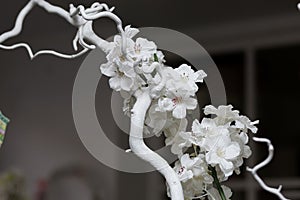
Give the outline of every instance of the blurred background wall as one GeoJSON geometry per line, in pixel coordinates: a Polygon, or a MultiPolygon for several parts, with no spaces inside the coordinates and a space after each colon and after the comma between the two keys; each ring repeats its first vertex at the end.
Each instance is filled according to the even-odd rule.
{"type": "MultiPolygon", "coordinates": [[[[135,27],[165,27],[185,33],[199,42],[213,58],[221,73],[225,84],[228,102],[252,118],[260,120],[258,136],[271,138],[276,148],[274,161],[260,173],[271,186],[282,184],[286,195],[292,199],[300,199],[300,151],[299,144],[300,136],[299,115],[300,63],[299,59],[300,47],[300,14],[296,9],[297,0],[264,0],[240,1],[236,0],[220,1],[191,1],[167,0],[163,1],[111,0],[104,3],[117,7],[115,11],[123,20],[124,24],[130,24],[135,27]]],[[[15,168],[25,175],[29,198],[35,199],[44,182],[48,182],[48,200],[105,199],[143,199],[147,200],[167,199],[163,180],[157,172],[142,174],[129,174],[116,171],[105,166],[93,158],[83,146],[76,132],[72,115],[72,90],[76,74],[85,56],[68,61],[51,56],[41,56],[31,61],[23,48],[10,51],[0,50],[0,109],[11,119],[4,144],[0,151],[0,174],[15,168]]],[[[25,20],[24,29],[21,35],[8,41],[8,45],[19,41],[27,41],[35,50],[51,48],[61,52],[73,52],[71,42],[77,30],[58,16],[48,14],[37,6],[25,20]]],[[[110,91],[106,78],[99,83],[96,104],[99,122],[105,126],[111,140],[123,149],[128,148],[127,135],[116,126],[110,111],[110,91]]],[[[233,199],[275,199],[275,196],[267,194],[260,189],[251,177],[245,173],[241,176],[233,178],[229,184],[235,192],[233,199]]],[[[28,1],[3,0],[0,15],[0,32],[4,32],[12,27],[19,11],[28,1]]],[[[115,27],[110,21],[102,19],[95,23],[95,30],[102,37],[106,38],[116,33],[115,27]]],[[[253,145],[254,153],[248,165],[252,165],[267,155],[265,146],[253,145]]],[[[52,3],[68,9],[70,3],[88,6],[94,1],[48,0],[52,3]]],[[[206,87],[202,85],[198,97],[201,106],[210,103],[206,87]]],[[[171,54],[167,59],[170,65],[178,65],[186,61],[171,54]]],[[[154,139],[149,143],[162,144],[163,139],[154,139]]],[[[183,49],[193,55],[188,46],[182,45],[183,49]]],[[[166,37],[172,43],[172,38],[166,37]]]]}

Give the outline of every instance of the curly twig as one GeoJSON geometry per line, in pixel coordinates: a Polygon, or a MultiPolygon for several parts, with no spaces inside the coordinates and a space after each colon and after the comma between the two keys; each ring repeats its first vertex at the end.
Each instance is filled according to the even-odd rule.
{"type": "MultiPolygon", "coordinates": [[[[39,55],[44,54],[49,54],[63,58],[74,58],[84,54],[90,49],[95,49],[96,46],[87,44],[84,40],[87,36],[83,29],[86,27],[88,35],[88,39],[92,38],[94,44],[97,43],[97,46],[101,48],[103,50],[109,47],[108,42],[99,37],[91,30],[90,26],[84,26],[89,22],[81,16],[80,17],[75,8],[71,3],[70,8],[70,13],[63,9],[57,6],[55,6],[43,0],[30,0],[27,4],[20,12],[17,18],[13,29],[0,35],[0,48],[8,50],[24,47],[27,51],[31,59],[32,59],[39,55]],[[29,13],[35,5],[37,5],[43,8],[50,13],[54,13],[62,17],[67,21],[74,26],[78,27],[78,31],[73,41],[73,46],[76,51],[78,50],[77,41],[84,49],[77,53],[70,55],[65,54],[61,53],[51,50],[43,50],[38,52],[34,54],[31,47],[26,43],[19,43],[11,45],[3,45],[2,43],[7,40],[18,35],[22,31],[23,23],[25,18],[29,13]]],[[[103,18],[107,16],[114,19],[120,19],[113,14],[104,14],[109,13],[115,8],[108,8],[107,4],[94,3],[91,8],[85,9],[82,6],[80,12],[89,17],[96,15],[102,12],[103,8],[104,10],[103,18]]],[[[121,26],[123,24],[118,21],[118,26],[121,26]]],[[[97,19],[101,17],[101,16],[94,18],[97,19]]]]}
{"type": "Polygon", "coordinates": [[[67,55],[69,54],[64,54],[51,50],[42,50],[35,53],[33,53],[33,52],[28,44],[24,43],[19,43],[9,46],[4,45],[0,44],[0,48],[7,50],[10,50],[22,47],[26,49],[31,60],[38,56],[43,54],[47,54],[52,55],[63,58],[70,59],[78,57],[86,53],[89,49],[84,49],[81,51],[75,54],[67,55]]]}
{"type": "Polygon", "coordinates": [[[274,148],[270,140],[265,138],[261,138],[253,137],[253,140],[257,142],[262,142],[267,143],[268,147],[269,154],[267,158],[263,161],[252,168],[248,167],[246,168],[253,176],[262,188],[267,191],[276,195],[282,200],[287,200],[289,199],[285,198],[281,192],[282,187],[281,185],[277,188],[273,188],[266,185],[265,183],[260,177],[257,173],[258,170],[270,163],[273,157],[274,153],[274,148]]]}
{"type": "Polygon", "coordinates": [[[97,3],[90,9],[85,9],[84,6],[80,5],[75,9],[73,9],[73,12],[69,15],[81,14],[81,15],[84,19],[89,21],[94,20],[105,17],[112,19],[116,24],[118,30],[122,37],[122,51],[125,56],[126,56],[126,39],[121,19],[116,15],[112,13],[112,10],[114,10],[114,7],[110,9],[108,7],[106,4],[97,4],[97,3]],[[103,7],[107,11],[102,11],[102,10],[103,7]],[[96,10],[101,10],[102,12],[99,12],[96,10]]]}

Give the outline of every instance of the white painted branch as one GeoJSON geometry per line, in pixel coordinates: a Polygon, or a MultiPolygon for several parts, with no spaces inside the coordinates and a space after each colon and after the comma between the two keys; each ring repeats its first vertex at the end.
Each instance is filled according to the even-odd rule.
{"type": "Polygon", "coordinates": [[[31,59],[33,59],[38,56],[44,54],[50,54],[59,57],[69,59],[75,58],[80,56],[84,54],[88,51],[88,49],[84,49],[81,51],[75,54],[70,55],[64,54],[51,50],[42,50],[35,53],[33,53],[29,45],[25,43],[19,43],[17,44],[16,44],[9,46],[4,45],[0,44],[0,48],[7,50],[10,50],[15,49],[20,47],[24,47],[27,51],[31,59]]]}
{"type": "MultiPolygon", "coordinates": [[[[16,20],[15,25],[13,29],[7,32],[0,35],[0,48],[7,49],[13,49],[23,47],[27,50],[29,55],[32,60],[36,55],[46,54],[50,54],[64,58],[73,58],[81,55],[89,49],[93,49],[95,44],[99,48],[106,52],[110,47],[110,43],[96,35],[92,29],[92,21],[87,21],[81,16],[77,15],[71,17],[70,13],[65,10],[57,6],[55,6],[43,0],[30,0],[27,4],[20,12],[16,20]],[[3,45],[3,42],[19,34],[22,30],[23,24],[25,18],[35,5],[37,5],[45,9],[47,12],[56,14],[64,18],[68,22],[72,25],[78,28],[79,30],[76,36],[75,41],[76,43],[76,38],[78,38],[80,43],[84,48],[82,51],[73,55],[68,55],[60,53],[50,50],[44,50],[34,54],[32,50],[29,45],[25,43],[21,43],[12,45],[3,45]],[[87,45],[83,40],[83,38],[87,39],[94,44],[94,45],[87,45]]],[[[70,4],[70,12],[72,8],[70,4]]],[[[74,43],[72,44],[77,47],[74,43]]]]}
{"type": "Polygon", "coordinates": [[[113,20],[116,24],[120,33],[123,33],[122,22],[119,17],[111,12],[114,8],[109,9],[107,5],[105,4],[94,3],[91,7],[86,9],[81,5],[76,8],[71,3],[70,8],[70,13],[61,8],[54,6],[43,0],[34,0],[39,6],[43,8],[50,13],[54,13],[64,18],[71,24],[79,29],[78,33],[74,40],[73,44],[75,51],[77,48],[75,44],[78,38],[80,44],[85,48],[92,49],[96,46],[102,50],[102,51],[107,52],[111,48],[111,44],[105,40],[96,35],[92,28],[93,19],[94,20],[104,17],[107,17],[113,20]],[[84,38],[93,44],[94,45],[89,45],[84,42],[84,38]],[[102,11],[104,7],[105,11],[102,11]]]}
{"type": "Polygon", "coordinates": [[[285,198],[281,192],[282,187],[281,184],[278,188],[274,188],[267,186],[257,173],[258,170],[270,163],[273,157],[274,153],[274,148],[270,140],[265,138],[261,138],[253,137],[253,140],[257,142],[262,142],[267,143],[268,147],[269,154],[267,158],[263,161],[252,168],[247,167],[247,171],[249,171],[260,185],[263,189],[278,196],[281,200],[287,200],[289,199],[285,198]]]}
{"type": "Polygon", "coordinates": [[[131,118],[130,137],[129,142],[132,152],[142,159],[148,162],[158,170],[165,178],[170,188],[171,198],[173,200],[184,200],[182,188],[180,181],[176,173],[165,160],[159,155],[146,146],[143,139],[143,129],[144,125],[145,115],[151,103],[151,98],[148,89],[144,91],[137,91],[135,95],[136,98],[136,102],[131,112],[131,118]]]}
{"type": "Polygon", "coordinates": [[[93,20],[105,17],[112,19],[116,24],[119,31],[121,33],[123,32],[122,23],[121,19],[117,16],[109,11],[105,11],[93,14],[88,14],[86,13],[86,9],[81,5],[77,7],[79,8],[77,9],[81,12],[80,13],[85,20],[93,20]]]}

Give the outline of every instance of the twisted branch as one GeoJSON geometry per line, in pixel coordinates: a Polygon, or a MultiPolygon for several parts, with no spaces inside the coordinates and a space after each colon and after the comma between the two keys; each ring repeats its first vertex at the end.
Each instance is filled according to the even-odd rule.
{"type": "Polygon", "coordinates": [[[71,3],[69,12],[57,6],[55,6],[43,0],[30,0],[27,4],[20,12],[17,18],[13,29],[0,35],[0,48],[8,50],[14,49],[22,47],[26,49],[31,59],[32,59],[39,55],[44,54],[49,54],[63,58],[74,58],[84,54],[90,49],[95,49],[97,45],[101,50],[106,51],[110,48],[109,42],[106,41],[96,35],[92,29],[91,21],[87,21],[90,20],[98,19],[102,17],[108,17],[116,21],[119,30],[123,32],[121,20],[115,15],[111,13],[114,8],[109,9],[106,4],[94,3],[91,8],[85,9],[80,5],[78,9],[80,13],[75,11],[77,10],[71,3]],[[47,12],[57,14],[63,18],[72,25],[78,28],[78,31],[73,41],[73,47],[76,52],[78,49],[77,43],[79,43],[84,49],[75,54],[69,55],[61,53],[51,50],[43,50],[33,54],[32,48],[26,43],[20,43],[12,45],[3,45],[3,41],[4,42],[9,39],[18,35],[22,31],[23,23],[25,18],[33,8],[36,4],[46,10],[47,12]],[[85,38],[89,40],[95,45],[90,45],[85,42],[84,39],[85,38]],[[103,9],[105,10],[103,14],[101,14],[103,9]],[[83,15],[87,18],[86,20],[83,16],[83,15]]]}
{"type": "Polygon", "coordinates": [[[164,176],[169,186],[172,200],[184,200],[182,186],[177,174],[171,167],[166,160],[156,153],[151,150],[144,142],[143,137],[143,130],[145,118],[145,115],[151,103],[151,98],[149,94],[149,90],[140,91],[135,92],[136,102],[131,111],[131,118],[130,135],[129,142],[131,150],[134,153],[139,157],[144,160],[151,164],[156,169],[164,176]]]}
{"type": "Polygon", "coordinates": [[[246,170],[250,172],[262,188],[267,191],[274,194],[280,198],[282,200],[288,200],[288,199],[284,197],[282,193],[281,194],[282,185],[281,185],[277,188],[273,188],[266,185],[265,183],[260,177],[257,173],[257,171],[265,166],[270,163],[273,157],[274,153],[274,148],[270,140],[265,138],[261,138],[253,137],[253,140],[256,142],[262,142],[267,143],[268,147],[269,154],[268,156],[265,160],[258,164],[254,167],[253,168],[247,167],[246,170]]]}

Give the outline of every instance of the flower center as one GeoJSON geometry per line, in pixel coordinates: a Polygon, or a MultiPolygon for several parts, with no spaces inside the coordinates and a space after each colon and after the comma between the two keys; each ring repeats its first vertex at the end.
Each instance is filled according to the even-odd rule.
{"type": "Polygon", "coordinates": [[[179,170],[178,173],[180,175],[184,172],[185,168],[183,165],[179,170]]]}
{"type": "Polygon", "coordinates": [[[188,73],[184,72],[182,74],[181,72],[181,77],[184,81],[188,81],[189,80],[189,76],[188,73]]]}
{"type": "Polygon", "coordinates": [[[182,97],[176,97],[172,99],[172,101],[175,105],[181,103],[182,101],[182,97]]]}
{"type": "Polygon", "coordinates": [[[115,71],[118,75],[119,77],[123,77],[125,74],[117,69],[115,71]]]}
{"type": "Polygon", "coordinates": [[[136,53],[139,54],[141,51],[141,45],[139,44],[135,44],[134,48],[136,53]]]}
{"type": "Polygon", "coordinates": [[[125,62],[126,60],[126,58],[123,54],[119,56],[119,58],[121,62],[125,62]]]}
{"type": "Polygon", "coordinates": [[[217,151],[217,155],[220,157],[224,157],[225,154],[223,150],[219,149],[217,151]]]}

